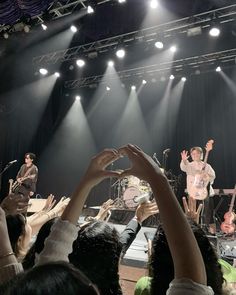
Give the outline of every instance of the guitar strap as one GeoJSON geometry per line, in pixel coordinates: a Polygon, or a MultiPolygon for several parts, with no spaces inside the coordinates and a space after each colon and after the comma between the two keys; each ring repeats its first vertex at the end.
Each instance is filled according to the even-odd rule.
{"type": "Polygon", "coordinates": [[[27,169],[23,177],[21,178],[24,178],[28,176],[29,176],[30,173],[33,169],[33,165],[28,169],[27,169]]]}

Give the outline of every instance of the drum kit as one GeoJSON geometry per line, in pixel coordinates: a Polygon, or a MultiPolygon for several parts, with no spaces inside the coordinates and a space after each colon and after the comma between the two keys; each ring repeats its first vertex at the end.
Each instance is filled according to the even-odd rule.
{"type": "Polygon", "coordinates": [[[124,178],[120,180],[118,180],[111,186],[115,187],[115,194],[116,196],[115,203],[118,208],[135,209],[139,204],[142,199],[142,196],[144,196],[144,199],[149,199],[152,195],[152,191],[150,186],[147,182],[136,177],[132,175],[129,176],[124,178]]]}

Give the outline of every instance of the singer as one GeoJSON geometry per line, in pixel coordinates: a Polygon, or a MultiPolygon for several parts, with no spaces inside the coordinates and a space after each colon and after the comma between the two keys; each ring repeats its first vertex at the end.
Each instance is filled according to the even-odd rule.
{"type": "Polygon", "coordinates": [[[38,175],[38,170],[37,166],[33,164],[36,158],[35,154],[31,153],[26,153],[25,156],[25,164],[22,165],[17,175],[16,179],[19,184],[18,191],[19,193],[22,185],[23,189],[24,188],[23,192],[24,190],[25,192],[25,188],[28,192],[30,197],[33,196],[36,191],[36,186],[38,175]]]}

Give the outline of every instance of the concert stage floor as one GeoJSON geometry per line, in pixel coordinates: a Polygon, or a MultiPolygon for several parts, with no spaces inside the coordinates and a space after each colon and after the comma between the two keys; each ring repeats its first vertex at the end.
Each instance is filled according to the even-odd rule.
{"type": "MultiPolygon", "coordinates": [[[[157,226],[159,222],[159,216],[157,215],[147,219],[144,223],[136,238],[131,245],[123,259],[122,264],[134,267],[145,268],[147,264],[148,259],[147,250],[147,243],[146,239],[144,235],[145,232],[155,233],[157,226]]],[[[236,235],[228,236],[218,233],[217,236],[208,236],[209,239],[214,246],[219,256],[226,259],[231,261],[236,259],[236,235]]],[[[121,233],[125,228],[126,224],[133,218],[135,210],[121,209],[116,209],[111,211],[112,213],[108,223],[115,227],[121,233]]],[[[96,216],[100,207],[96,206],[94,207],[90,207],[85,209],[81,218],[80,222],[83,223],[84,217],[88,215],[92,216],[96,216]]]]}

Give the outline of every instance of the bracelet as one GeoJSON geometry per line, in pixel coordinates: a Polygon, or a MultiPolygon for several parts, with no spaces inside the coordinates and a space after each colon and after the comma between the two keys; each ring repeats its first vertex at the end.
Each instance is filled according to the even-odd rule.
{"type": "Polygon", "coordinates": [[[10,252],[4,255],[0,256],[0,259],[5,258],[12,255],[16,255],[15,254],[14,252],[10,252]]]}

